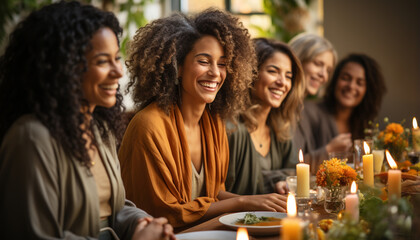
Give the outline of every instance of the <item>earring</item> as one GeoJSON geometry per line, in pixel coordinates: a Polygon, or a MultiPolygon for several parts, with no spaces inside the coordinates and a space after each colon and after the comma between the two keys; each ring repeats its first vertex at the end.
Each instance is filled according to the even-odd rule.
{"type": "Polygon", "coordinates": [[[175,79],[175,85],[179,85],[179,83],[181,79],[181,77],[179,77],[175,79]]]}

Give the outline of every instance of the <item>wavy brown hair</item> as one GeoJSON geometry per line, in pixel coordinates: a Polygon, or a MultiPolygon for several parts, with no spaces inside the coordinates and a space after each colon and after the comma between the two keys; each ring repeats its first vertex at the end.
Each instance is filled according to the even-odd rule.
{"type": "Polygon", "coordinates": [[[211,104],[210,110],[212,114],[219,114],[222,119],[231,118],[240,110],[244,110],[249,102],[247,90],[252,81],[256,65],[255,54],[248,31],[236,18],[229,14],[215,9],[208,9],[196,15],[189,17],[181,13],[177,13],[169,17],[158,19],[138,30],[133,40],[129,45],[127,67],[130,74],[130,79],[127,90],[133,89],[133,97],[137,110],[141,110],[152,102],[156,102],[160,108],[167,112],[173,105],[178,103],[180,99],[176,82],[178,75],[178,67],[182,65],[187,54],[191,51],[194,44],[197,40],[206,35],[214,36],[223,47],[227,62],[227,76],[215,99],[211,104]]]}
{"type": "Polygon", "coordinates": [[[359,64],[362,66],[365,72],[366,88],[366,92],[360,104],[354,108],[349,121],[353,140],[354,139],[364,138],[365,136],[364,130],[369,127],[369,121],[374,120],[377,116],[381,107],[383,97],[387,90],[384,78],[379,65],[374,59],[365,54],[359,54],[353,53],[342,59],[337,65],[331,80],[328,84],[326,90],[324,97],[324,101],[328,110],[333,114],[335,114],[338,106],[335,96],[335,89],[342,70],[346,64],[351,62],[359,64]]]}
{"type": "MultiPolygon", "coordinates": [[[[86,123],[86,115],[81,112],[82,108],[88,107],[88,102],[84,99],[81,84],[83,74],[89,69],[85,55],[92,47],[91,42],[92,37],[100,28],[109,27],[117,37],[123,32],[114,14],[106,12],[89,5],[83,5],[77,2],[62,2],[52,4],[32,13],[18,25],[10,36],[9,44],[0,59],[0,142],[2,141],[7,131],[16,119],[25,114],[33,114],[49,131],[52,136],[69,154],[88,166],[90,165],[90,159],[85,146],[86,142],[82,136],[90,131],[84,130],[80,127],[85,124],[89,127],[92,123],[86,123]]],[[[117,136],[121,136],[123,131],[121,127],[122,95],[118,93],[116,104],[113,108],[96,107],[92,115],[101,132],[102,137],[107,141],[109,130],[117,136]]]]}
{"type": "MultiPolygon", "coordinates": [[[[272,108],[267,119],[267,123],[274,131],[278,140],[283,141],[290,139],[292,131],[299,119],[300,113],[303,107],[303,101],[305,89],[305,81],[303,69],[299,60],[287,44],[281,42],[276,40],[263,38],[254,39],[254,46],[255,46],[259,70],[262,65],[277,52],[281,52],[288,56],[292,64],[292,87],[286,97],[278,108],[272,108]]],[[[241,121],[245,123],[249,130],[254,130],[256,125],[254,116],[258,110],[258,106],[252,105],[254,106],[249,107],[245,113],[241,115],[241,121]]],[[[253,104],[256,104],[256,100],[252,95],[252,87],[249,90],[253,104]]],[[[258,82],[258,77],[253,80],[258,82]]]]}

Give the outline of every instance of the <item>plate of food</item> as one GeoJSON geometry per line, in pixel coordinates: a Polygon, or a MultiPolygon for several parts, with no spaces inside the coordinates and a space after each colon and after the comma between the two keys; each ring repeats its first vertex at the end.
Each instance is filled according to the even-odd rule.
{"type": "Polygon", "coordinates": [[[178,240],[218,240],[222,239],[227,240],[235,240],[236,238],[236,232],[230,231],[213,230],[211,231],[199,231],[186,233],[178,234],[175,235],[178,240]]]}
{"type": "Polygon", "coordinates": [[[223,216],[219,218],[219,222],[231,228],[236,229],[240,227],[246,227],[250,235],[272,235],[279,234],[280,229],[282,225],[281,222],[283,218],[287,217],[287,213],[273,212],[268,212],[258,211],[256,212],[243,212],[230,214],[223,216]]]}

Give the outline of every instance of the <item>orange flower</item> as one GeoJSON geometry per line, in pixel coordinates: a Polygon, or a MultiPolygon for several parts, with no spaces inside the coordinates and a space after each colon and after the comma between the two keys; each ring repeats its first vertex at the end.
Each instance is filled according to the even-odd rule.
{"type": "Polygon", "coordinates": [[[386,130],[388,132],[390,132],[396,134],[402,134],[404,132],[404,128],[400,125],[402,124],[395,123],[391,123],[387,125],[386,130]]]}
{"type": "Polygon", "coordinates": [[[344,162],[336,158],[329,160],[324,160],[320,166],[318,171],[316,175],[317,177],[317,182],[318,186],[327,187],[331,187],[344,186],[348,185],[353,181],[357,180],[357,174],[354,169],[350,167],[344,162]]]}

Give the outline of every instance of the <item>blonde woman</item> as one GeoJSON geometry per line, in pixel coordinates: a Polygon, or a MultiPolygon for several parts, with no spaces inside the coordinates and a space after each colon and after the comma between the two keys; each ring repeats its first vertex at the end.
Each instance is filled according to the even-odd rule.
{"type": "Polygon", "coordinates": [[[328,159],[328,153],[335,152],[345,152],[350,150],[352,146],[352,139],[350,133],[344,133],[336,135],[332,138],[325,134],[332,131],[331,126],[318,107],[316,99],[320,92],[320,88],[324,86],[328,81],[334,69],[337,59],[337,54],[332,44],[326,39],[317,35],[308,33],[303,33],[294,37],[289,43],[290,47],[294,50],[301,62],[304,70],[306,82],[304,109],[293,140],[297,148],[303,150],[305,162],[310,163],[312,173],[314,174],[317,170],[319,165],[322,160],[328,159]]]}

